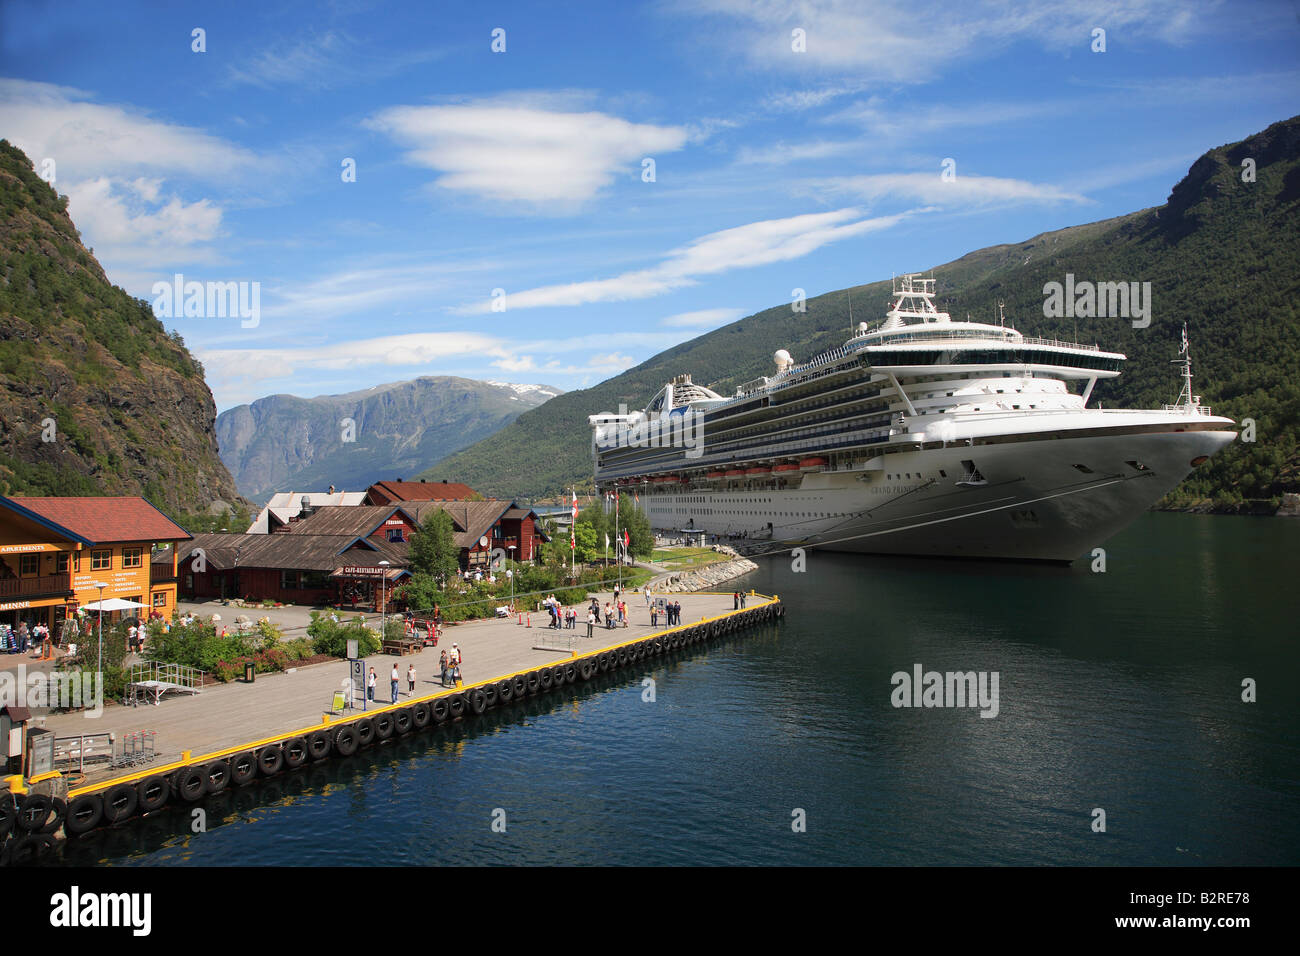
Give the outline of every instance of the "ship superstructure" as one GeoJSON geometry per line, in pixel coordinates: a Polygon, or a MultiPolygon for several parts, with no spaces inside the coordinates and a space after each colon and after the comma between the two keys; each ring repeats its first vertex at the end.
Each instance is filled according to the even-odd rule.
{"type": "Polygon", "coordinates": [[[596,481],[600,489],[634,491],[654,528],[697,530],[724,537],[855,551],[1070,561],[1099,544],[1168,492],[1192,469],[1235,438],[1232,420],[1215,416],[1190,392],[1190,356],[1184,333],[1185,389],[1177,404],[1153,411],[1088,408],[1095,383],[1119,375],[1125,355],[1078,343],[1029,337],[1006,325],[955,320],[934,306],[934,278],[907,274],[895,280],[893,303],[880,325],[859,324],[846,344],[799,364],[783,349],[774,354],[775,374],[746,383],[725,397],[681,375],[665,385],[644,410],[591,416],[596,481]]]}

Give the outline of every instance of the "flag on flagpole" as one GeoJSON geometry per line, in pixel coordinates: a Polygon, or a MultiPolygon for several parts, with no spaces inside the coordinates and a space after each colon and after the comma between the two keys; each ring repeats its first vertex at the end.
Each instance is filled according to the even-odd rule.
{"type": "Polygon", "coordinates": [[[1186,323],[1184,323],[1182,330],[1181,349],[1185,354],[1189,348],[1189,343],[1186,323]]]}
{"type": "Polygon", "coordinates": [[[626,529],[625,529],[623,533],[623,541],[625,549],[630,547],[630,538],[626,529]]]}
{"type": "Polygon", "coordinates": [[[610,542],[608,533],[605,533],[605,547],[607,551],[609,546],[610,542]]]}

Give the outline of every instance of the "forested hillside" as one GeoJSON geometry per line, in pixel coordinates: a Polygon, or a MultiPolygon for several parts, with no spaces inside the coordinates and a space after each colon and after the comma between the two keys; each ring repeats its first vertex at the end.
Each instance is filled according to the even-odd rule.
{"type": "Polygon", "coordinates": [[[232,478],[218,456],[214,430],[215,405],[199,365],[178,337],[169,336],[147,303],[110,284],[94,256],[84,247],[66,210],[67,200],[37,176],[27,155],[0,139],[0,494],[59,495],[141,494],[174,516],[206,511],[214,501],[239,502],[232,478]]]}

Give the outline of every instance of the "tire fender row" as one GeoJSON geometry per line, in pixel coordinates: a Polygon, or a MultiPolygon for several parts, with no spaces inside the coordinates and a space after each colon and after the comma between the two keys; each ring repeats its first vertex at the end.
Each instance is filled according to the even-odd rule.
{"type": "Polygon", "coordinates": [[[555,664],[516,674],[435,698],[326,726],[219,758],[195,763],[74,796],[68,802],[40,794],[17,795],[0,792],[0,865],[31,863],[54,845],[54,835],[61,827],[70,837],[122,823],[137,815],[157,811],[170,803],[185,806],[232,787],[237,788],[334,756],[347,757],[383,741],[469,717],[564,686],[586,682],[604,674],[784,617],[785,607],[778,599],[758,607],[735,612],[555,664]]]}

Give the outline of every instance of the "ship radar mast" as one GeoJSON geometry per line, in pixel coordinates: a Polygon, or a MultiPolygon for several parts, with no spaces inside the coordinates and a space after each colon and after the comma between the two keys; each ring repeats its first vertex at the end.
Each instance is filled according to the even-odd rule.
{"type": "Polygon", "coordinates": [[[1192,377],[1189,340],[1186,322],[1184,322],[1182,332],[1180,354],[1178,359],[1172,360],[1172,364],[1181,365],[1183,381],[1182,388],[1176,402],[1173,406],[1164,406],[1169,410],[1199,410],[1201,406],[1201,396],[1193,394],[1192,387],[1192,377]]]}

